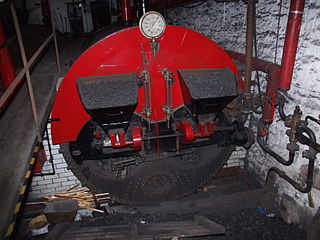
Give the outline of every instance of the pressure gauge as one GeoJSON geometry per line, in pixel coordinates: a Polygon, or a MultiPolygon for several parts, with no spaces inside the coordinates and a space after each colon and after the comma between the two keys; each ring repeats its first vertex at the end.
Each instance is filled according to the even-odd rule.
{"type": "Polygon", "coordinates": [[[159,13],[154,11],[150,11],[150,12],[145,13],[140,20],[139,25],[140,30],[143,35],[148,38],[157,38],[161,36],[164,33],[166,25],[164,17],[159,13]]]}

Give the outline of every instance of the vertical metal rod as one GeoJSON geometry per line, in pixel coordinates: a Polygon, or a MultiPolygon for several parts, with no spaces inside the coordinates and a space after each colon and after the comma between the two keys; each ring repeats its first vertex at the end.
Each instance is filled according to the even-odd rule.
{"type": "MultiPolygon", "coordinates": [[[[255,10],[255,8],[256,0],[248,0],[247,3],[247,20],[246,37],[246,41],[245,62],[245,74],[244,87],[244,91],[242,97],[245,101],[250,101],[251,103],[251,92],[250,88],[251,84],[252,60],[253,52],[253,38],[255,10]]],[[[246,112],[250,112],[251,110],[251,106],[244,106],[245,113],[246,112]]]]}
{"type": "Polygon", "coordinates": [[[148,124],[148,129],[150,132],[151,127],[150,120],[151,112],[152,114],[151,107],[151,95],[150,76],[148,71],[147,70],[143,70],[140,75],[144,80],[144,88],[145,102],[145,106],[143,110],[144,114],[146,115],[146,119],[148,124]]]}
{"type": "Polygon", "coordinates": [[[57,40],[55,28],[55,22],[53,16],[53,6],[52,8],[53,4],[52,1],[49,1],[49,10],[51,22],[53,36],[54,38],[54,42],[55,48],[56,60],[59,74],[61,71],[60,60],[59,56],[59,52],[57,40]]]}
{"type": "Polygon", "coordinates": [[[256,0],[247,0],[247,31],[246,38],[245,69],[244,84],[243,93],[241,94],[242,100],[242,105],[241,112],[245,114],[251,113],[252,109],[252,103],[251,82],[252,64],[253,42],[253,29],[254,25],[255,9],[256,0]]]}
{"type": "MultiPolygon", "coordinates": [[[[39,121],[37,109],[33,90],[29,68],[28,68],[26,72],[26,76],[30,101],[31,101],[33,115],[36,127],[38,140],[40,142],[42,141],[42,137],[40,131],[39,121]]],[[[28,64],[25,51],[24,44],[23,42],[19,24],[18,21],[14,5],[14,3],[10,3],[10,8],[12,15],[17,36],[18,41],[23,62],[24,67],[27,67],[28,64]]]]}
{"type": "Polygon", "coordinates": [[[122,21],[123,21],[127,24],[132,21],[132,17],[131,2],[130,0],[121,0],[120,3],[122,21]]]}
{"type": "Polygon", "coordinates": [[[170,128],[170,120],[172,109],[172,91],[173,77],[173,73],[168,70],[167,68],[163,68],[161,71],[162,74],[166,83],[166,103],[163,108],[163,110],[167,117],[166,116],[167,122],[167,128],[170,128]]]}
{"type": "Polygon", "coordinates": [[[142,0],[142,14],[144,15],[146,12],[146,0],[142,0]]]}

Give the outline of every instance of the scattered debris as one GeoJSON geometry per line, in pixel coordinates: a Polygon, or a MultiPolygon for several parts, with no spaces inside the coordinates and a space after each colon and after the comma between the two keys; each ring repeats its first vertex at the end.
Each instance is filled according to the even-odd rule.
{"type": "Polygon", "coordinates": [[[89,218],[93,218],[93,215],[91,210],[83,209],[79,209],[77,212],[76,217],[75,215],[74,221],[79,221],[83,220],[83,219],[88,217],[89,218]]]}
{"type": "Polygon", "coordinates": [[[210,186],[205,186],[202,188],[203,192],[208,192],[209,189],[213,189],[217,187],[214,185],[208,185],[210,186]]]}
{"type": "Polygon", "coordinates": [[[47,219],[45,215],[41,215],[34,218],[30,221],[28,227],[29,225],[30,231],[31,229],[32,236],[40,235],[43,234],[48,233],[49,230],[48,229],[49,224],[47,219]]]}
{"type": "Polygon", "coordinates": [[[265,215],[270,218],[275,218],[276,216],[276,214],[274,213],[270,213],[265,215]]]}
{"type": "Polygon", "coordinates": [[[267,211],[267,209],[263,207],[257,207],[255,208],[257,212],[262,213],[266,213],[267,211]]]}
{"type": "Polygon", "coordinates": [[[104,213],[104,211],[95,208],[95,200],[98,202],[110,199],[109,193],[105,193],[95,194],[95,197],[90,191],[80,190],[75,189],[81,185],[77,184],[64,191],[57,192],[52,195],[48,196],[46,196],[42,197],[48,201],[32,202],[26,203],[26,205],[47,204],[48,202],[62,200],[76,200],[79,207],[85,209],[101,213],[104,213]]]}

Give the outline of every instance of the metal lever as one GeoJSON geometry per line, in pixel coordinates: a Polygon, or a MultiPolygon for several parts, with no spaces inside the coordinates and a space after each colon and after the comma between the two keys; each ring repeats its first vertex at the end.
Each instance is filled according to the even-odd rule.
{"type": "Polygon", "coordinates": [[[172,110],[172,85],[174,82],[174,77],[173,79],[174,74],[166,68],[163,68],[161,71],[162,74],[166,83],[166,103],[163,108],[163,112],[166,114],[167,126],[169,129],[170,125],[170,118],[172,110]]]}
{"type": "Polygon", "coordinates": [[[150,132],[150,117],[152,112],[151,107],[151,92],[150,79],[150,75],[148,71],[147,70],[143,70],[138,78],[143,79],[144,87],[145,105],[145,106],[142,113],[143,114],[146,116],[146,120],[148,124],[148,129],[150,132]]]}

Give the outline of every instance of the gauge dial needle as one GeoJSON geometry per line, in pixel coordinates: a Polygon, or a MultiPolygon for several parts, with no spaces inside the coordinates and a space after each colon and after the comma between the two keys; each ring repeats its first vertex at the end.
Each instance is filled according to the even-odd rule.
{"type": "Polygon", "coordinates": [[[157,17],[150,28],[151,29],[152,29],[159,18],[159,16],[157,16],[157,17]]]}

